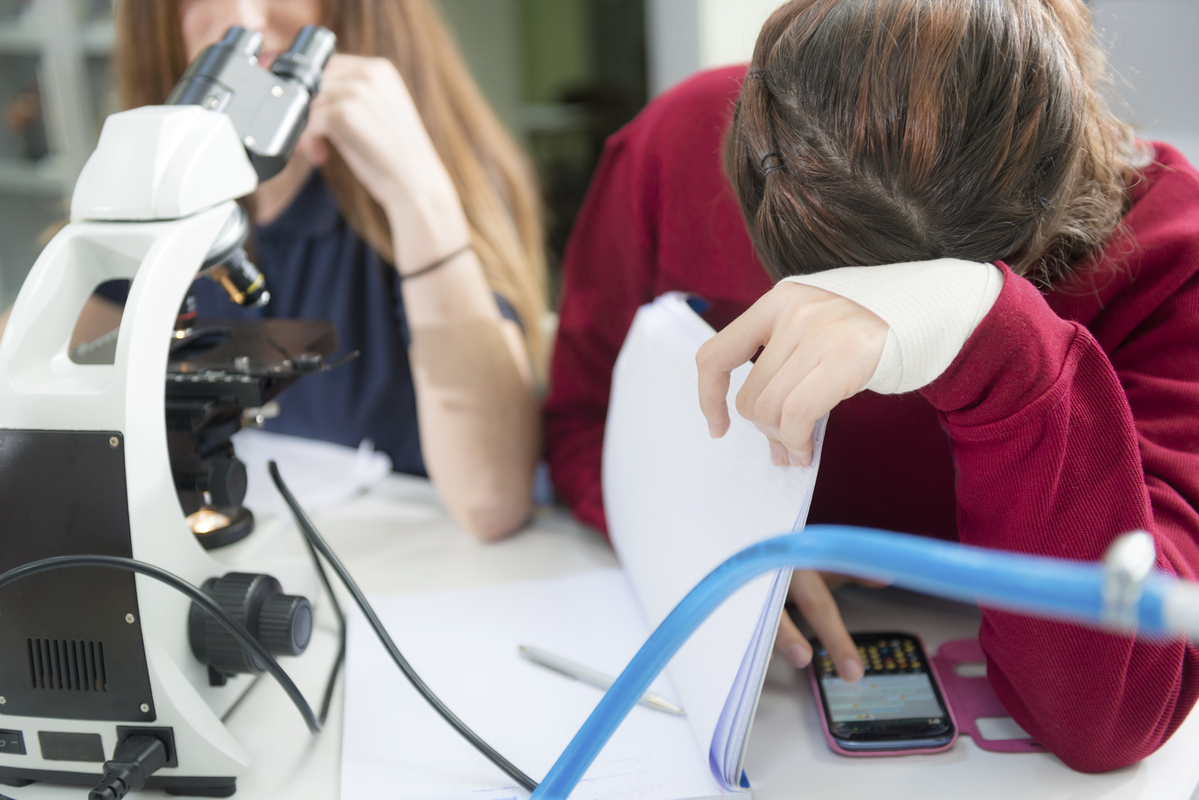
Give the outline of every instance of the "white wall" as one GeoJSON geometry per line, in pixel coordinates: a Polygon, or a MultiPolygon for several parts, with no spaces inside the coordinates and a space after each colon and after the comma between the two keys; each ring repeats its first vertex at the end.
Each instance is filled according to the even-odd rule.
{"type": "Polygon", "coordinates": [[[779,0],[700,0],[702,24],[700,30],[700,50],[703,67],[713,67],[745,62],[750,60],[759,31],[771,13],[782,4],[779,0]]]}
{"type": "MultiPolygon", "coordinates": [[[[1180,148],[1194,164],[1199,165],[1199,0],[1092,0],[1095,23],[1111,53],[1112,62],[1120,74],[1122,93],[1142,137],[1163,139],[1180,148]]],[[[749,60],[760,27],[780,0],[646,0],[647,36],[650,96],[654,96],[695,71],[749,60]]]]}
{"type": "Polygon", "coordinates": [[[1199,165],[1199,2],[1195,0],[1095,0],[1092,5],[1096,26],[1109,49],[1112,63],[1122,77],[1122,92],[1141,136],[1167,141],[1182,150],[1192,163],[1199,165]]]}
{"type": "Polygon", "coordinates": [[[649,95],[655,96],[694,72],[713,67],[749,61],[759,29],[771,12],[781,4],[778,0],[646,0],[649,95]]]}

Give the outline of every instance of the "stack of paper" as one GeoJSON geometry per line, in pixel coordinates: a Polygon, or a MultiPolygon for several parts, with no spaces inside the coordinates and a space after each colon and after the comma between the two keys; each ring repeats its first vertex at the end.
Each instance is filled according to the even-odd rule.
{"type": "MultiPolygon", "coordinates": [[[[733,402],[751,367],[747,363],[733,373],[728,397],[731,427],[722,440],[709,439],[706,421],[699,409],[695,353],[714,333],[679,293],[670,293],[640,310],[618,358],[606,431],[603,472],[605,508],[613,545],[637,592],[650,625],[655,628],[691,588],[723,560],[753,543],[804,526],[818,468],[824,421],[817,427],[813,463],[808,469],[772,465],[765,436],[733,411],[733,402]]],[[[725,790],[738,787],[748,733],[784,601],[790,572],[783,571],[754,580],[732,597],[701,626],[668,667],[695,733],[715,776],[725,790]]]]}
{"type": "MultiPolygon", "coordinates": [[[[375,599],[377,611],[417,671],[463,720],[532,778],[541,779],[601,697],[599,691],[519,659],[516,647],[526,643],[616,676],[678,600],[718,563],[751,543],[803,526],[819,459],[819,429],[813,468],[773,467],[763,435],[736,414],[725,438],[711,441],[697,401],[696,351],[714,332],[674,293],[640,310],[616,366],[604,452],[604,491],[610,531],[624,570],[415,596],[375,599]]],[[[785,595],[787,574],[769,574],[747,585],[711,616],[677,655],[652,690],[687,709],[685,719],[638,706],[630,714],[571,797],[579,798],[707,798],[738,792],[746,740],[785,595]]],[[[351,623],[341,796],[356,798],[466,797],[487,800],[528,795],[460,738],[406,684],[360,617],[351,623]]],[[[748,371],[748,365],[733,374],[730,403],[748,371]]]]}

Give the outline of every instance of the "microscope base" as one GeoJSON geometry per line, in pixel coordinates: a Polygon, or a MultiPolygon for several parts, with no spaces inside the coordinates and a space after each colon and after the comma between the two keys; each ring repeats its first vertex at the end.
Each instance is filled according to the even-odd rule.
{"type": "MultiPolygon", "coordinates": [[[[160,790],[172,795],[222,798],[234,796],[236,790],[236,777],[182,777],[155,775],[146,780],[146,790],[160,790]]],[[[102,778],[100,773],[84,773],[0,767],[0,785],[19,787],[35,782],[42,782],[74,785],[93,786],[102,778]]]]}

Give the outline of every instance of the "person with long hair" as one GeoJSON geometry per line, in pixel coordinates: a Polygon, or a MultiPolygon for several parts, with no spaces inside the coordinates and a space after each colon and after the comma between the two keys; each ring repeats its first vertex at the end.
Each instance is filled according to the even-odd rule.
{"type": "MultiPolygon", "coordinates": [[[[1199,173],[1168,144],[1138,142],[1107,99],[1109,71],[1083,0],[793,0],[776,11],[761,30],[750,65],[702,74],[661,98],[611,141],[567,254],[561,322],[546,413],[549,456],[555,484],[583,519],[602,526],[598,451],[612,363],[637,305],[666,290],[689,290],[709,301],[707,316],[720,331],[698,354],[699,402],[714,437],[727,431],[729,373],[753,358],[754,365],[736,398],[736,410],[764,432],[763,455],[782,468],[813,463],[813,425],[830,414],[809,521],[885,528],[1006,550],[1096,561],[1116,536],[1139,528],[1153,534],[1161,570],[1194,580],[1199,569],[1199,173]]],[[[990,683],[1015,721],[1074,769],[1099,772],[1131,764],[1159,748],[1190,713],[1199,692],[1199,650],[1189,643],[1143,641],[983,608],[980,636],[990,683]]],[[[828,588],[840,578],[795,572],[790,594],[847,681],[862,677],[862,665],[828,588]]],[[[812,646],[786,619],[775,648],[798,668],[811,661],[812,646]]]]}
{"type": "MultiPolygon", "coordinates": [[[[247,202],[255,226],[252,252],[272,294],[267,316],[332,319],[337,325],[341,352],[361,350],[361,357],[331,372],[306,378],[280,396],[281,414],[267,428],[352,445],[369,436],[401,472],[429,475],[454,519],[481,538],[500,537],[522,524],[530,512],[534,469],[541,451],[535,387],[543,351],[542,320],[545,310],[543,237],[532,170],[473,83],[451,38],[429,0],[121,0],[117,5],[115,75],[124,108],[163,103],[191,60],[234,24],[263,32],[262,66],[266,67],[305,24],[324,24],[337,35],[337,52],[328,65],[297,151],[280,174],[261,184],[247,202]]],[[[202,280],[194,286],[201,316],[226,317],[250,313],[228,302],[214,283],[202,280]]]]}

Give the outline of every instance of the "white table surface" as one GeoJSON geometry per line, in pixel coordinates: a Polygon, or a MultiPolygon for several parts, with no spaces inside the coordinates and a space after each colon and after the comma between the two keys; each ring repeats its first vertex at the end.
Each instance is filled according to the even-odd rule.
{"type": "MultiPolygon", "coordinates": [[[[1193,716],[1161,751],[1142,763],[1100,777],[1072,772],[1051,754],[994,754],[977,748],[968,736],[961,736],[953,749],[938,755],[856,759],[833,755],[825,745],[807,679],[776,658],[770,668],[750,740],[746,768],[757,799],[824,798],[991,798],[1142,798],[1187,800],[1199,784],[1199,715],[1193,716]]],[[[400,594],[555,576],[614,566],[617,562],[607,543],[594,532],[577,525],[561,510],[542,510],[528,529],[501,543],[479,544],[451,522],[427,481],[392,475],[364,496],[317,520],[319,528],[368,594],[400,594]]],[[[254,773],[238,780],[239,800],[333,800],[339,796],[342,692],[337,693],[326,729],[317,737],[310,736],[293,706],[273,680],[260,679],[226,720],[256,762],[254,773]]],[[[898,591],[849,588],[838,593],[842,611],[851,629],[894,629],[918,632],[932,651],[943,641],[975,635],[979,619],[977,609],[898,591]]],[[[283,663],[316,707],[335,645],[332,621],[318,613],[318,628],[307,655],[283,663]]],[[[0,789],[17,800],[78,800],[84,790],[35,784],[21,789],[0,789]]],[[[135,797],[157,797],[158,793],[142,792],[135,797]]]]}

